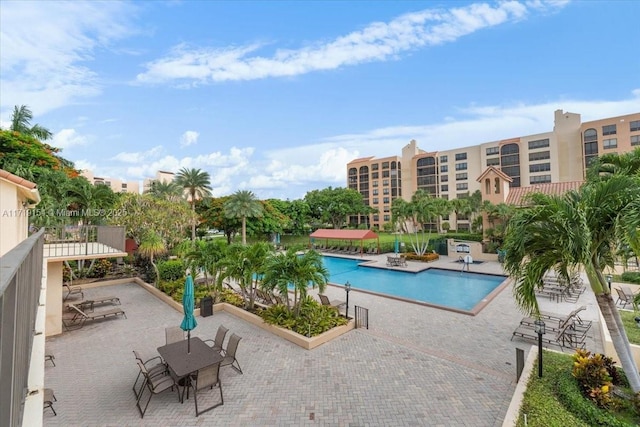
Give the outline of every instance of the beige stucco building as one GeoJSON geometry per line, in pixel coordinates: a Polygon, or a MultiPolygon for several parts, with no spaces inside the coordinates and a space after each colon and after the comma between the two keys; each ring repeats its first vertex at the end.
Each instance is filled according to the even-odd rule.
{"type": "Polygon", "coordinates": [[[28,237],[28,221],[30,210],[41,200],[35,183],[29,181],[0,169],[0,257],[16,246],[28,237]]]}
{"type": "Polygon", "coordinates": [[[96,177],[91,170],[82,170],[81,175],[85,177],[90,182],[94,185],[105,185],[109,187],[116,193],[132,193],[139,194],[140,190],[140,186],[139,182],[135,181],[123,181],[119,179],[114,178],[96,177]]]}
{"type": "MultiPolygon", "coordinates": [[[[368,205],[379,211],[367,217],[351,218],[351,225],[365,223],[372,227],[380,228],[391,219],[391,205],[394,199],[401,197],[408,201],[417,190],[422,190],[436,197],[451,199],[466,197],[487,185],[487,179],[493,179],[493,189],[503,190],[498,193],[485,191],[493,203],[507,202],[508,192],[502,187],[516,188],[563,182],[580,182],[584,180],[586,168],[593,158],[604,153],[615,152],[620,153],[627,152],[640,145],[640,113],[602,119],[583,123],[579,114],[555,110],[553,129],[548,132],[493,141],[451,150],[429,152],[419,148],[415,140],[410,141],[402,150],[402,155],[382,158],[366,157],[353,160],[347,164],[347,187],[359,191],[368,205]],[[501,178],[496,188],[495,178],[501,178]],[[491,177],[485,175],[489,170],[491,177]]],[[[469,229],[470,225],[466,219],[455,218],[455,213],[448,220],[459,230],[469,229]]]]}

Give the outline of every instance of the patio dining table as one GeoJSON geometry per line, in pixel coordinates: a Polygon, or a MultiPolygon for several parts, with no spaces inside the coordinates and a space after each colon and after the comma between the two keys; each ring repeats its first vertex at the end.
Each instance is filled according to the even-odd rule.
{"type": "Polygon", "coordinates": [[[219,352],[215,351],[205,343],[199,337],[190,337],[190,352],[188,352],[188,345],[187,340],[183,340],[162,346],[157,348],[159,354],[165,361],[169,367],[178,378],[185,378],[201,369],[221,362],[224,358],[219,352]]]}

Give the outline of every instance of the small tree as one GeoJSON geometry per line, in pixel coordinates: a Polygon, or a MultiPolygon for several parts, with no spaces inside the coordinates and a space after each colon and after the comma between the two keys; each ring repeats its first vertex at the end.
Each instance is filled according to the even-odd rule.
{"type": "Polygon", "coordinates": [[[154,283],[156,287],[158,286],[159,274],[158,268],[154,261],[154,257],[163,253],[166,251],[166,246],[161,236],[157,232],[150,230],[144,236],[138,248],[140,255],[149,259],[154,269],[156,276],[154,283]]]}

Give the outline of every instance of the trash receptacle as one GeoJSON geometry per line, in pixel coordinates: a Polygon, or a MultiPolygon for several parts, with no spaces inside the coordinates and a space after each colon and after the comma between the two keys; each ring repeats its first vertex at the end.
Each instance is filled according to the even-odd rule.
{"type": "Polygon", "coordinates": [[[202,317],[207,317],[212,315],[213,313],[213,298],[209,296],[202,298],[200,305],[200,313],[202,317]]]}

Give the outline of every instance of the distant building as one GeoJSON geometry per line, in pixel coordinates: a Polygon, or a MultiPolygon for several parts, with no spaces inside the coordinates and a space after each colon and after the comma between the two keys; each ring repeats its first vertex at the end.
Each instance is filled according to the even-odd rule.
{"type": "Polygon", "coordinates": [[[144,192],[148,191],[151,185],[151,182],[156,181],[162,182],[164,183],[171,182],[175,180],[175,175],[173,172],[163,171],[158,170],[156,174],[155,178],[148,178],[144,180],[143,185],[143,190],[144,192]]]}
{"type": "Polygon", "coordinates": [[[113,178],[98,177],[94,175],[92,171],[86,169],[81,171],[81,175],[94,185],[105,185],[111,188],[114,192],[119,193],[132,193],[139,194],[140,190],[139,182],[135,181],[128,181],[124,182],[121,180],[113,178]]]}
{"type": "MultiPolygon", "coordinates": [[[[579,114],[557,110],[554,114],[554,129],[548,132],[483,143],[458,149],[428,152],[419,148],[414,139],[402,149],[402,155],[382,158],[366,157],[353,160],[347,164],[347,187],[359,191],[362,195],[366,204],[378,210],[370,216],[350,217],[350,225],[366,224],[370,227],[380,228],[391,219],[391,207],[393,200],[399,197],[409,201],[417,190],[422,190],[436,197],[451,199],[466,197],[480,189],[484,199],[493,203],[508,202],[509,189],[553,183],[582,182],[585,177],[585,171],[592,160],[605,153],[626,153],[640,145],[640,113],[602,119],[582,123],[579,114]]],[[[456,218],[455,212],[446,219],[458,230],[470,230],[468,219],[456,218]]]]}

